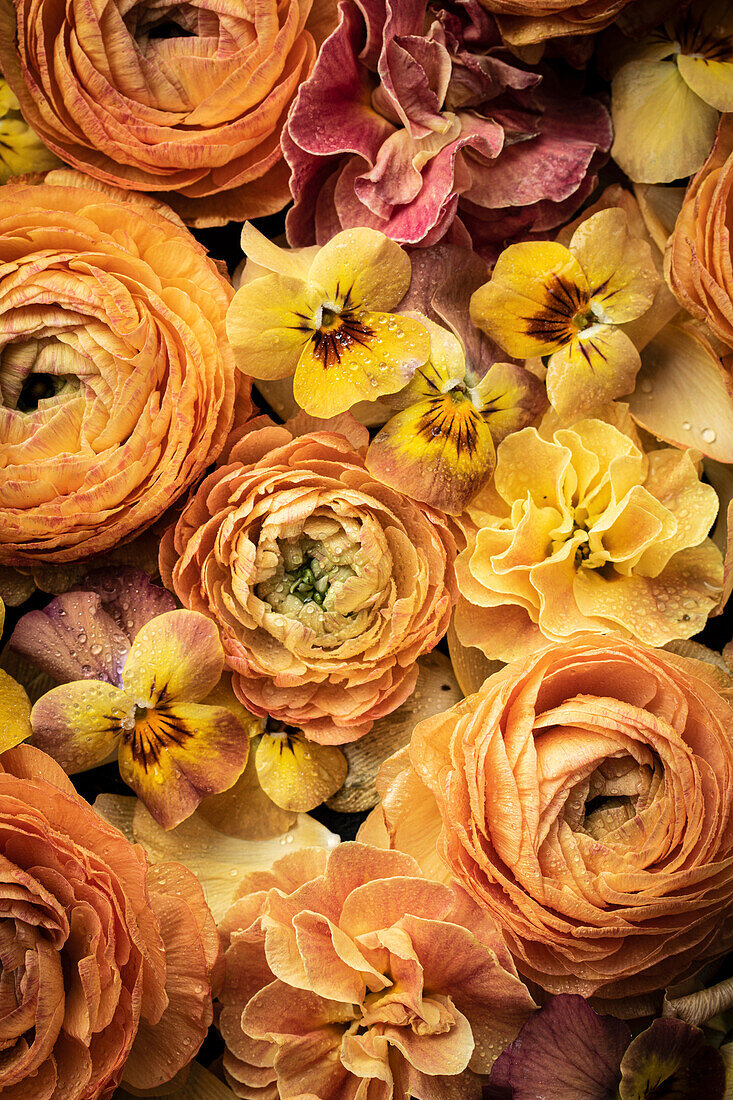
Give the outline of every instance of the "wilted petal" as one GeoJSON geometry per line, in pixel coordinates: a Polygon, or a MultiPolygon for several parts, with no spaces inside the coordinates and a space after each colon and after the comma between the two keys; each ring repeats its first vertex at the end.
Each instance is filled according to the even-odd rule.
{"type": "Polygon", "coordinates": [[[265,732],[259,739],[256,749],[256,770],[263,791],[278,807],[295,812],[308,811],[326,800],[342,786],[348,769],[346,758],[338,747],[308,742],[303,736],[296,733],[284,734],[272,734],[265,732]]]}
{"type": "Polygon", "coordinates": [[[583,416],[597,411],[614,399],[632,391],[641,362],[639,354],[631,340],[621,329],[610,325],[595,324],[578,333],[563,349],[554,353],[549,360],[546,382],[549,401],[561,417],[583,416]]]}
{"type": "Polygon", "coordinates": [[[215,624],[205,616],[197,612],[177,610],[156,617],[141,628],[134,641],[124,667],[122,679],[126,693],[141,707],[156,707],[173,702],[197,703],[217,687],[220,681],[224,666],[224,653],[215,624]]]}
{"type": "Polygon", "coordinates": [[[117,747],[124,729],[123,722],[130,721],[135,706],[123,691],[113,685],[98,681],[74,681],[55,688],[43,695],[35,704],[31,713],[34,743],[60,763],[64,770],[71,774],[97,766],[104,762],[117,747]]]}

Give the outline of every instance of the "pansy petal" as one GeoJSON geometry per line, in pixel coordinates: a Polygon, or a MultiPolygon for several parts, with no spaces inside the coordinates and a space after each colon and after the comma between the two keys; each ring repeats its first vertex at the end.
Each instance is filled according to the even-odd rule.
{"type": "Polygon", "coordinates": [[[549,354],[566,344],[576,332],[572,318],[586,310],[589,299],[588,281],[578,261],[568,249],[554,242],[528,242],[512,245],[503,251],[494,268],[491,280],[473,294],[470,305],[470,314],[474,324],[486,332],[509,354],[518,358],[527,358],[549,354]]]}
{"type": "Polygon", "coordinates": [[[552,356],[548,364],[546,383],[549,400],[560,416],[581,417],[599,409],[613,399],[629,393],[633,390],[636,376],[641,362],[639,354],[629,337],[620,328],[604,325],[593,325],[583,331],[566,347],[552,356]]]}
{"type": "Polygon", "coordinates": [[[327,299],[348,309],[379,311],[389,311],[399,304],[409,288],[411,276],[411,265],[407,253],[396,243],[377,230],[366,228],[353,228],[339,233],[320,249],[311,266],[309,280],[317,284],[325,290],[327,299]]]}
{"type": "Polygon", "coordinates": [[[635,183],[664,183],[689,176],[702,166],[712,147],[719,117],[717,110],[704,102],[685,83],[674,61],[634,60],[623,66],[614,78],[612,86],[612,110],[615,138],[611,153],[619,166],[635,183]]]}
{"type": "Polygon", "coordinates": [[[41,697],[32,708],[33,743],[51,756],[70,774],[97,766],[104,762],[116,748],[123,730],[122,722],[129,720],[133,710],[133,704],[123,691],[113,685],[98,681],[81,680],[58,686],[41,697]]]}
{"type": "Polygon", "coordinates": [[[4,671],[0,668],[0,753],[15,746],[31,736],[32,730],[30,719],[31,705],[27,694],[23,687],[4,671]]]}
{"type": "Polygon", "coordinates": [[[723,1100],[726,1093],[726,1071],[720,1053],[706,1042],[704,1033],[681,1020],[671,1019],[658,1019],[630,1043],[620,1062],[622,1076],[618,1089],[621,1100],[635,1100],[647,1096],[674,1097],[680,1100],[694,1100],[698,1097],[704,1097],[708,1100],[723,1100]]]}
{"type": "Polygon", "coordinates": [[[323,301],[323,292],[318,288],[289,277],[273,274],[243,284],[236,292],[227,312],[226,330],[239,369],[251,377],[267,380],[284,378],[294,374],[303,347],[312,335],[315,315],[323,301]]]}
{"type": "Polygon", "coordinates": [[[294,395],[302,409],[314,416],[325,419],[346,411],[361,400],[374,399],[401,389],[407,384],[416,369],[427,360],[430,349],[429,335],[423,325],[413,318],[385,314],[364,312],[351,316],[328,330],[321,329],[301,353],[294,380],[294,395]]]}
{"type": "Polygon", "coordinates": [[[733,381],[710,344],[699,330],[691,325],[669,324],[653,339],[641,353],[642,366],[633,393],[628,400],[630,411],[636,422],[659,438],[683,448],[692,447],[709,457],[724,463],[733,463],[733,381]]]}
{"type": "Polygon", "coordinates": [[[312,248],[293,249],[280,247],[254,227],[251,223],[245,222],[242,228],[240,241],[242,250],[250,263],[259,269],[307,283],[309,271],[316,249],[312,248]]]}
{"type": "Polygon", "coordinates": [[[11,649],[51,676],[56,682],[67,682],[84,678],[104,680],[119,685],[122,668],[130,647],[129,638],[102,607],[100,597],[96,592],[68,592],[53,599],[44,609],[29,612],[20,619],[10,640],[11,649]]]}
{"type": "Polygon", "coordinates": [[[127,732],[120,747],[119,762],[122,778],[137,794],[164,829],[174,827],[191,814],[203,798],[231,788],[244,770],[249,750],[249,737],[237,718],[229,709],[198,704],[179,703],[172,706],[162,706],[137,716],[133,728],[127,732]]]}
{"type": "Polygon", "coordinates": [[[263,791],[278,806],[286,810],[300,812],[312,809],[334,794],[342,785],[347,774],[348,766],[345,756],[337,746],[323,745],[308,741],[297,732],[286,735],[264,733],[259,740],[255,752],[257,774],[263,791]]]}
{"type": "Polygon", "coordinates": [[[611,208],[597,212],[579,225],[570,242],[570,249],[579,261],[588,279],[591,298],[591,309],[595,317],[602,322],[624,323],[636,319],[651,307],[660,283],[649,243],[630,234],[626,214],[621,208],[611,208]]]}
{"type": "Polygon", "coordinates": [[[680,54],[677,57],[677,64],[681,75],[688,87],[705,103],[723,113],[733,112],[733,61],[719,61],[700,56],[680,54]]]}
{"type": "Polygon", "coordinates": [[[176,701],[197,702],[203,699],[219,684],[224,666],[224,653],[215,623],[197,611],[177,610],[156,617],[141,628],[132,646],[123,671],[123,684],[128,695],[141,707],[151,707],[176,701]]]}
{"type": "Polygon", "coordinates": [[[176,609],[176,601],[172,594],[161,586],[153,583],[149,575],[140,569],[110,567],[96,570],[83,579],[81,590],[97,593],[101,600],[103,610],[113,618],[119,629],[132,641],[144,624],[158,615],[176,609]]]}
{"type": "Polygon", "coordinates": [[[470,400],[460,390],[452,390],[444,395],[420,401],[392,417],[373,440],[366,457],[367,469],[382,481],[407,495],[451,514],[460,514],[468,502],[492,472],[495,459],[495,449],[489,425],[470,400]]]}
{"type": "Polygon", "coordinates": [[[472,396],[480,405],[481,412],[490,429],[494,444],[497,445],[508,435],[532,423],[547,406],[546,388],[537,377],[520,365],[498,362],[492,365],[472,391],[472,396]]]}

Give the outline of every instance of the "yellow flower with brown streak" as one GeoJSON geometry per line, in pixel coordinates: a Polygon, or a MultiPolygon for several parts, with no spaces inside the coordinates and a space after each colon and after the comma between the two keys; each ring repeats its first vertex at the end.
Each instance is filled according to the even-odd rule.
{"type": "Polygon", "coordinates": [[[46,171],[58,165],[58,159],[41,141],[22,116],[17,98],[5,79],[0,76],[0,184],[6,183],[12,176],[46,171]]]}
{"type": "Polygon", "coordinates": [[[527,428],[508,437],[499,447],[494,481],[470,505],[462,522],[468,543],[457,559],[456,570],[460,593],[454,622],[461,643],[479,648],[488,657],[509,661],[543,645],[545,639],[561,642],[588,631],[619,632],[657,646],[701,631],[722,590],[723,555],[707,536],[719,508],[714,488],[701,482],[691,453],[665,447],[645,454],[629,423],[624,431],[600,419],[587,419],[567,428],[527,428]]]}
{"type": "MultiPolygon", "coordinates": [[[[14,747],[32,735],[32,731],[30,722],[31,704],[25,689],[3,669],[0,668],[0,753],[14,747]]],[[[5,606],[0,598],[0,635],[2,635],[5,617],[5,606]]]]}
{"type": "Polygon", "coordinates": [[[250,875],[219,928],[227,947],[219,1026],[226,1045],[223,1063],[226,1077],[237,1096],[249,1100],[265,1097],[317,1097],[321,1100],[445,1100],[480,1100],[481,1079],[535,1007],[492,920],[460,888],[426,880],[411,856],[346,842],[329,855],[317,848],[278,860],[270,872],[250,875]]]}
{"type": "Polygon", "coordinates": [[[495,446],[509,434],[529,424],[546,406],[544,387],[537,377],[518,364],[495,362],[481,374],[467,363],[465,348],[456,335],[427,318],[421,318],[430,335],[431,349],[429,361],[417,369],[408,386],[389,402],[399,406],[399,411],[390,418],[371,443],[366,458],[367,468],[381,480],[420,501],[451,514],[461,514],[467,504],[494,470],[495,446]]]}
{"type": "Polygon", "coordinates": [[[472,320],[513,357],[527,359],[537,356],[549,356],[546,380],[548,399],[560,415],[581,416],[593,412],[615,398],[631,392],[640,364],[639,354],[630,337],[619,326],[640,317],[652,304],[660,282],[649,244],[629,232],[625,213],[619,208],[599,211],[578,225],[567,248],[556,242],[526,242],[510,246],[499,256],[490,281],[472,295],[470,310],[472,320]]]}
{"type": "Polygon", "coordinates": [[[410,259],[401,247],[376,230],[361,228],[340,232],[321,248],[282,250],[247,223],[242,230],[242,247],[250,260],[227,314],[227,332],[240,370],[257,379],[272,380],[294,376],[294,396],[300,407],[313,416],[325,419],[348,410],[358,401],[375,399],[402,389],[430,354],[430,336],[417,318],[391,314],[408,290],[411,277],[410,259]]]}
{"type": "Polygon", "coordinates": [[[137,633],[123,661],[118,684],[100,680],[75,680],[52,689],[37,701],[31,713],[34,742],[52,756],[71,774],[101,764],[117,751],[121,776],[165,829],[173,827],[189,816],[204,797],[229,789],[244,771],[249,751],[249,732],[231,707],[220,705],[217,694],[224,667],[224,653],[214,623],[196,612],[176,610],[159,615],[145,623],[137,633]]]}
{"type": "Polygon", "coordinates": [[[612,110],[615,138],[611,154],[622,169],[635,183],[662,183],[689,176],[702,166],[712,147],[720,114],[733,111],[733,9],[728,0],[696,0],[643,40],[615,50],[620,58],[612,84],[612,110]]]}

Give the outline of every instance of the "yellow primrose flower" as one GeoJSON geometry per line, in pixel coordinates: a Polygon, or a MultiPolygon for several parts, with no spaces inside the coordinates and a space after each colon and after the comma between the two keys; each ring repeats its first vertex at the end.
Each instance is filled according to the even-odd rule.
{"type": "Polygon", "coordinates": [[[344,412],[360,400],[371,400],[402,389],[429,354],[429,336],[419,320],[389,313],[405,295],[411,280],[411,262],[400,246],[375,230],[362,228],[340,232],[323,247],[288,251],[275,245],[247,223],[242,230],[242,248],[249,258],[244,282],[237,291],[227,314],[227,333],[241,371],[257,379],[272,380],[294,376],[294,398],[306,412],[323,419],[344,412]],[[256,277],[250,278],[250,264],[256,277]]]}
{"type": "Polygon", "coordinates": [[[16,175],[47,171],[60,163],[58,159],[40,140],[21,115],[19,102],[5,79],[0,76],[0,184],[6,183],[11,177],[16,175]]]}
{"type": "Polygon", "coordinates": [[[539,380],[522,366],[497,362],[481,376],[467,364],[463,344],[453,333],[426,318],[422,321],[430,334],[431,354],[427,363],[418,368],[408,386],[392,401],[402,406],[372,441],[366,456],[366,467],[379,479],[407,495],[450,514],[460,514],[470,499],[493,472],[496,446],[505,436],[529,424],[545,406],[544,388],[539,380]]]}
{"type": "Polygon", "coordinates": [[[635,183],[662,183],[689,176],[701,167],[711,150],[720,114],[733,111],[733,7],[728,0],[697,0],[645,40],[630,47],[615,74],[612,85],[612,112],[615,134],[612,156],[623,170],[635,183]]]}
{"type": "Polygon", "coordinates": [[[619,208],[599,211],[578,226],[567,248],[557,242],[527,242],[510,246],[499,256],[491,280],[472,295],[470,309],[472,320],[513,357],[549,356],[546,381],[548,399],[560,415],[586,416],[615,398],[631,392],[640,366],[640,356],[630,337],[618,325],[637,319],[651,306],[660,282],[648,243],[630,234],[625,213],[619,208]]]}
{"type": "Polygon", "coordinates": [[[119,686],[100,680],[76,680],[51,689],[36,702],[31,713],[34,743],[55,758],[69,774],[100,765],[117,750],[121,776],[164,828],[171,828],[188,817],[204,797],[229,789],[245,769],[249,750],[249,733],[231,707],[218,705],[225,656],[215,624],[196,611],[174,610],[157,616],[146,623],[135,636],[122,666],[119,686]]]}

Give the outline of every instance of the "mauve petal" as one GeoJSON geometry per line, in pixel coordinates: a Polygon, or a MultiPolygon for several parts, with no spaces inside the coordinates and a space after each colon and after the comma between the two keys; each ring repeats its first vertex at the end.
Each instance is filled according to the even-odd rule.
{"type": "Polygon", "coordinates": [[[140,570],[124,567],[120,569],[109,568],[97,570],[87,575],[78,587],[78,591],[94,591],[100,596],[103,610],[114,619],[118,627],[132,642],[143,625],[156,616],[176,609],[176,602],[172,594],[162,587],[153,583],[149,575],[140,570]]]}
{"type": "Polygon", "coordinates": [[[119,686],[121,682],[121,672],[130,646],[129,637],[118,626],[113,618],[103,609],[100,596],[88,591],[71,592],[55,597],[43,611],[31,611],[20,619],[9,642],[13,649],[60,683],[85,679],[101,680],[119,686]]]}

